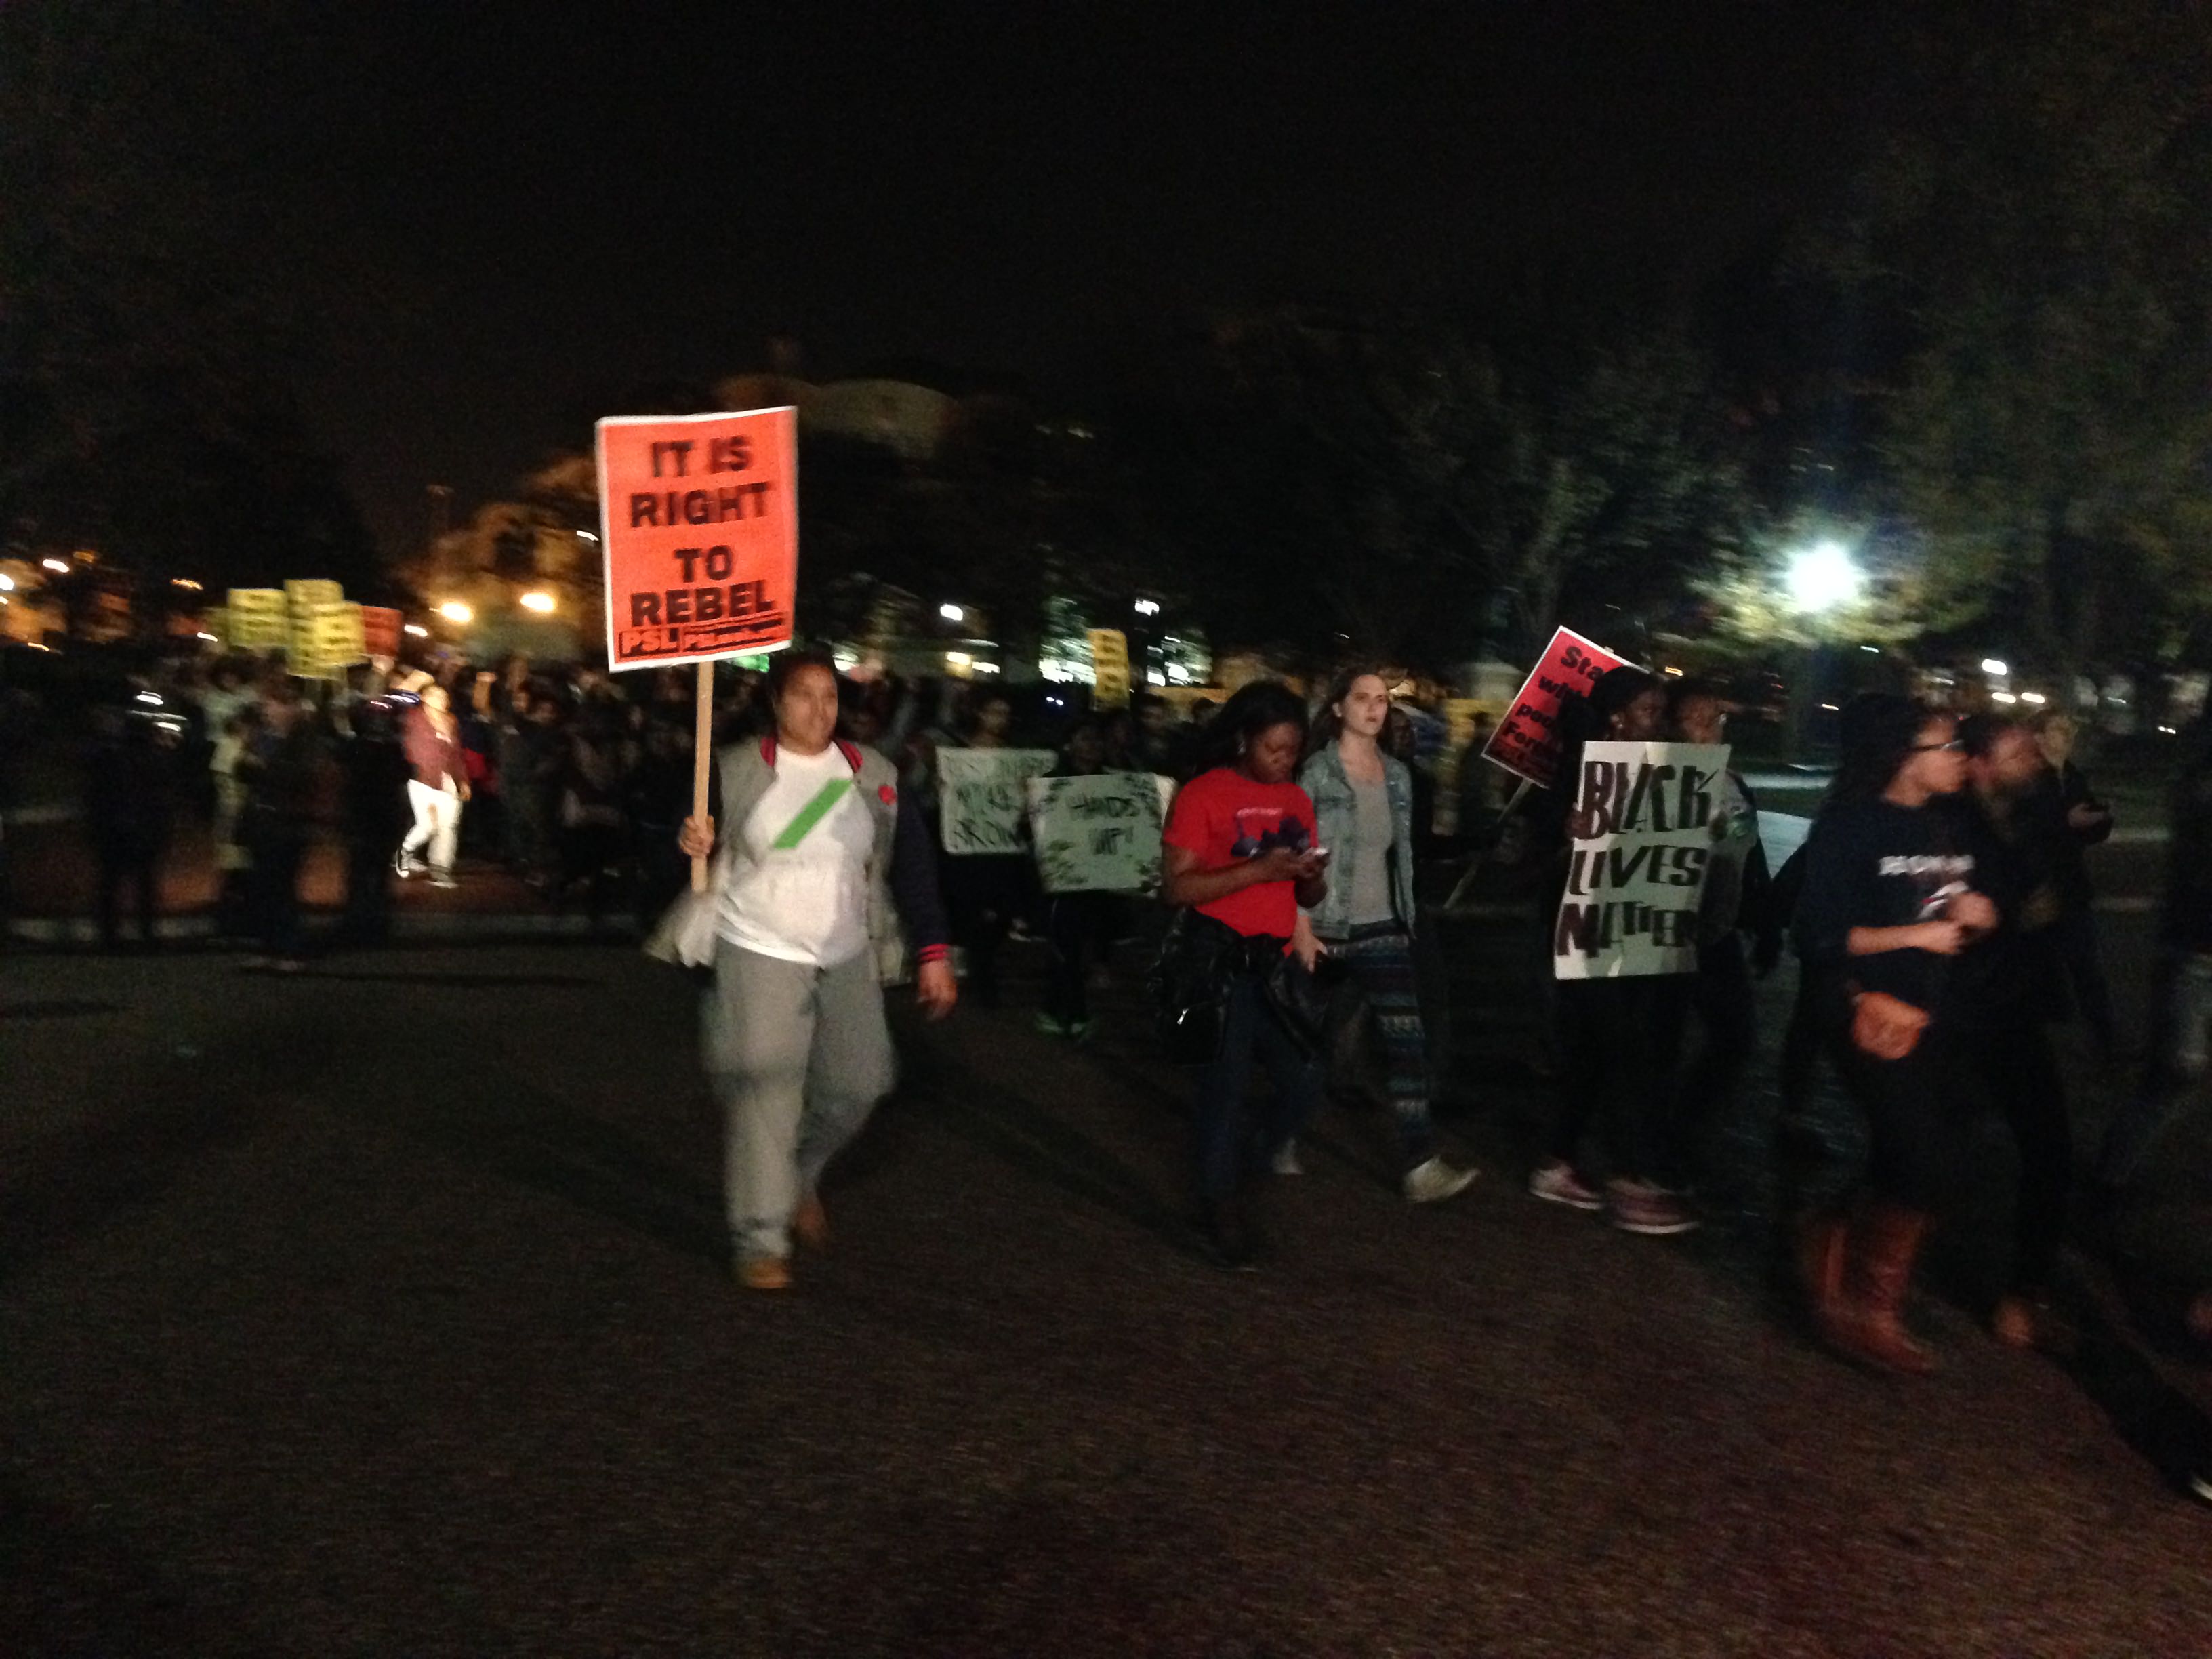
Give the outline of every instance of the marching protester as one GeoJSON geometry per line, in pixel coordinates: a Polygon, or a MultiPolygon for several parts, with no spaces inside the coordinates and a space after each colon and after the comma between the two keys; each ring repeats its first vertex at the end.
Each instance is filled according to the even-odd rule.
{"type": "Polygon", "coordinates": [[[1974,857],[1975,884],[1996,905],[2000,922],[1987,939],[1960,961],[1957,1001],[1965,1058],[2015,1139],[2020,1164],[2011,1278],[1991,1320],[1994,1332],[2008,1346],[2032,1347],[2053,1285],[2071,1180],[2072,1139],[2061,1078],[2047,1028],[2066,1016],[2067,996],[2060,951],[2060,873],[2073,839],[2053,798],[2041,788],[2046,775],[2043,757],[2028,729],[1994,715],[1980,714],[1961,723],[1959,732],[1967,757],[1967,848],[1974,857]]]}
{"type": "Polygon", "coordinates": [[[1998,924],[1996,906],[1975,887],[1975,857],[1961,847],[1956,816],[1936,805],[1964,785],[1963,747],[1951,718],[1902,698],[1866,699],[1845,725],[1853,739],[1808,842],[1804,880],[1794,924],[1802,960],[1816,979],[1823,1023],[1837,1070],[1868,1121],[1871,1151],[1862,1194],[1806,1218],[1800,1234],[1800,1271],[1821,1336],[1842,1354],[1915,1375],[1934,1370],[1934,1357],[1910,1335],[1902,1317],[1914,1264],[1961,1158],[1967,1115],[1960,1086],[1955,997],[1957,958],[1978,946],[1998,924]]]}
{"type": "MultiPolygon", "coordinates": [[[[1122,894],[1105,891],[1073,891],[1052,894],[1046,899],[1046,934],[1052,955],[1044,1007],[1036,1021],[1040,1033],[1080,1041],[1092,1030],[1085,978],[1089,961],[1103,961],[1111,946],[1127,933],[1128,902],[1122,894]]],[[[1092,776],[1106,771],[1104,736],[1097,721],[1085,720],[1071,731],[1051,776],[1092,776]]]]}
{"type": "Polygon", "coordinates": [[[1203,1227],[1215,1260],[1231,1269],[1249,1269],[1261,1243],[1240,1195],[1246,1176],[1292,1144],[1317,1103],[1321,1084],[1316,1060],[1279,1005],[1281,975],[1297,967],[1290,954],[1299,906],[1319,906],[1326,893],[1327,851],[1314,842],[1314,804],[1293,779],[1304,736],[1305,707],[1297,696],[1278,683],[1261,680],[1234,693],[1216,716],[1200,750],[1200,770],[1177,796],[1164,833],[1163,899],[1182,910],[1176,944],[1192,979],[1204,981],[1218,1029],[1198,1080],[1192,1135],[1203,1227]],[[1246,1123],[1244,1096],[1255,1056],[1275,1085],[1272,1113],[1255,1138],[1246,1123]]]}
{"type": "Polygon", "coordinates": [[[303,705],[293,681],[279,678],[264,686],[258,728],[236,768],[247,792],[240,824],[250,861],[249,890],[255,931],[264,953],[245,964],[291,974],[305,968],[306,937],[298,888],[301,872],[315,817],[324,750],[313,713],[303,705]]]}
{"type": "Polygon", "coordinates": [[[101,947],[112,951],[118,947],[119,891],[126,884],[132,889],[141,948],[150,950],[156,946],[161,860],[173,835],[177,790],[176,767],[165,734],[150,720],[125,709],[105,708],[99,711],[100,732],[89,760],[84,808],[98,863],[97,922],[101,947]]]}
{"type": "Polygon", "coordinates": [[[407,793],[414,814],[414,826],[403,841],[397,859],[398,873],[404,878],[424,868],[417,853],[428,847],[432,884],[442,888],[455,887],[454,867],[463,808],[471,791],[459,742],[459,726],[445,687],[434,682],[421,688],[419,703],[404,714],[404,745],[412,772],[407,793]]]}
{"type": "MultiPolygon", "coordinates": [[[[1720,780],[1699,910],[1696,971],[1686,981],[1687,1006],[1701,1030],[1702,1043],[1679,1073],[1672,1115],[1675,1156],[1688,1172],[1705,1170],[1714,1132],[1726,1121],[1756,1045],[1756,1027],[1752,971],[1754,960],[1771,967],[1778,931],[1771,916],[1771,878],[1761,841],[1755,801],[1740,773],[1730,768],[1720,780]]],[[[1673,738],[1687,744],[1726,744],[1728,703],[1717,689],[1702,681],[1684,678],[1669,691],[1668,720],[1673,738]]]]}
{"type": "Polygon", "coordinates": [[[390,935],[391,882],[395,858],[410,822],[406,787],[414,772],[399,737],[398,712],[388,700],[373,697],[362,702],[352,714],[349,732],[340,746],[342,820],[347,855],[345,909],[342,932],[348,943],[368,945],[383,943],[390,935]]]}
{"type": "Polygon", "coordinates": [[[714,858],[709,893],[685,896],[663,925],[661,949],[714,969],[702,1026],[705,1066],[726,1118],[726,1202],[738,1281],[763,1292],[789,1287],[791,1236],[817,1246],[828,1237],[817,1185],[826,1165],[860,1128],[894,1082],[894,1058],[878,976],[880,954],[903,921],[916,953],[917,999],[933,1018],[949,1013],[957,999],[929,838],[889,762],[836,738],[838,680],[827,653],[790,649],[775,657],[768,678],[775,728],[766,738],[730,745],[719,755],[720,836],[714,817],[685,818],[679,843],[686,856],[714,858]]]}
{"type": "MultiPolygon", "coordinates": [[[[1430,1106],[1430,1066],[1414,960],[1413,793],[1408,766],[1380,746],[1391,709],[1388,684],[1374,671],[1355,670],[1338,676],[1313,730],[1314,749],[1298,775],[1316,812],[1316,844],[1328,850],[1334,875],[1318,905],[1299,910],[1295,937],[1299,960],[1311,973],[1325,956],[1343,964],[1373,1015],[1387,1055],[1388,1088],[1399,1142],[1402,1192],[1416,1204],[1448,1199],[1466,1188],[1478,1171],[1449,1164],[1437,1155],[1430,1106]]],[[[1286,1144],[1282,1153],[1285,1172],[1295,1167],[1295,1149],[1286,1144]]]]}
{"type": "Polygon", "coordinates": [[[2094,914],[2094,891],[2087,867],[2086,851],[2110,838],[2116,823],[2112,811],[2094,793],[2073,757],[2078,732],[2073,718],[2058,708],[2045,708],[2032,722],[2034,739],[2048,769],[2039,779],[2039,793],[2051,796],[2048,809],[2063,820],[2064,833],[2058,842],[2057,948],[2059,958],[2099,1055],[2108,1062],[2119,1057],[2121,1048],[2117,1020],[2103,964],[2094,914]]]}
{"type": "MultiPolygon", "coordinates": [[[[962,948],[964,969],[976,1001],[984,1007],[996,1006],[1000,999],[999,955],[1010,931],[1025,912],[1033,884],[1031,862],[1024,854],[981,853],[944,859],[944,882],[954,937],[962,948]]],[[[1012,705],[1004,695],[994,691],[982,693],[959,725],[959,746],[987,750],[1007,748],[1012,720],[1012,705]]]]}
{"type": "MultiPolygon", "coordinates": [[[[1674,975],[1560,981],[1556,986],[1559,1070],[1558,1105],[1545,1156],[1529,1178],[1528,1191],[1539,1199],[1584,1211],[1607,1210],[1616,1228],[1645,1236],[1668,1236],[1693,1230],[1700,1222],[1680,1196],[1658,1179],[1668,1164],[1669,1056],[1675,1051],[1683,1003],[1674,975]],[[1594,1126],[1598,1129],[1605,1178],[1601,1188],[1582,1173],[1585,1137],[1594,1126]]],[[[1565,850],[1578,817],[1573,803],[1584,741],[1644,742],[1657,739],[1663,729],[1667,693],[1642,669],[1622,665],[1605,672],[1583,699],[1566,702],[1560,714],[1577,727],[1562,754],[1557,781],[1537,809],[1557,848],[1557,871],[1542,914],[1547,935],[1565,883],[1565,850]]]]}

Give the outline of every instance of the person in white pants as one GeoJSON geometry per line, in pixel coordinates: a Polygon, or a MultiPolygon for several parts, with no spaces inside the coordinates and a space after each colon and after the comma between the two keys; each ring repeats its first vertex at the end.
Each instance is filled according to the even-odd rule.
{"type": "Polygon", "coordinates": [[[433,884],[445,889],[457,885],[453,872],[463,805],[469,799],[469,787],[459,740],[459,726],[445,688],[434,684],[422,689],[421,702],[408,720],[404,748],[412,772],[407,788],[416,823],[401,846],[397,863],[398,872],[404,878],[423,867],[417,854],[427,846],[433,884]]]}

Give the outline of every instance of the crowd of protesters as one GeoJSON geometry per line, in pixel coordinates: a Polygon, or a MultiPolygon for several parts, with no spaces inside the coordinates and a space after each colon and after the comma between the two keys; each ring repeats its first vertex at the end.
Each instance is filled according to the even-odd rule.
{"type": "MultiPolygon", "coordinates": [[[[1022,854],[946,856],[939,837],[938,756],[1043,738],[1063,776],[1132,770],[1176,778],[1159,894],[1175,920],[1149,978],[1166,1041],[1194,1066],[1191,1166],[1204,1239],[1224,1266],[1249,1267],[1266,1250],[1249,1199],[1255,1186],[1300,1174],[1298,1137],[1328,1091],[1329,1006],[1353,999],[1376,1036],[1404,1197],[1428,1204],[1463,1191],[1475,1170],[1440,1153],[1432,1115],[1414,874],[1436,853],[1431,769],[1411,765],[1410,726],[1377,672],[1344,673],[1315,702],[1267,681],[1182,717],[1147,694],[1126,710],[1038,708],[1024,730],[1012,698],[988,683],[842,679],[817,655],[796,653],[766,677],[724,670],[715,682],[716,812],[693,815],[694,684],[688,671],[623,677],[510,663],[359,670],[348,682],[306,684],[242,660],[143,683],[92,722],[82,801],[103,941],[155,940],[162,862],[191,814],[209,818],[222,888],[217,925],[276,971],[296,970],[311,949],[298,889],[310,842],[333,833],[344,847],[345,907],[335,939],[373,943],[389,933],[394,883],[420,875],[445,888],[495,865],[551,902],[652,921],[678,909],[692,856],[716,857],[708,1067],[730,1117],[732,1225],[750,1285],[781,1287],[791,1232],[821,1232],[814,1181],[890,1077],[873,988],[883,952],[836,998],[787,967],[848,969],[895,893],[933,1013],[950,1008],[955,953],[970,1000],[997,1005],[1010,938],[1048,946],[1036,1029],[1075,1042],[1094,1029],[1089,992],[1099,963],[1146,930],[1131,894],[1044,891],[1022,854]],[[848,779],[879,818],[818,807],[848,779]],[[1260,1113],[1247,1100],[1255,1066],[1273,1084],[1260,1113]]],[[[1808,1310],[1823,1338],[1852,1357],[1898,1371],[1930,1367],[1903,1313],[1924,1237],[1956,1204],[1972,1132],[1985,1115],[2003,1122],[2020,1154],[2012,1272],[1991,1327],[2009,1345],[2039,1340],[2070,1212],[2073,1133],[2050,1029],[2078,1010],[2106,1060],[2124,1052],[2101,967],[2085,855],[2114,822],[2073,759],[2070,721],[1954,716],[1899,697],[1862,697],[1843,712],[1841,768],[1801,853],[1770,872],[1751,788],[1732,771],[1718,788],[1692,972],[1544,983],[1555,1112],[1534,1148],[1527,1192],[1649,1237],[1697,1228],[1720,1179],[1713,1148],[1759,1043],[1753,986],[1795,947],[1799,987],[1778,1049],[1776,1161],[1808,1310]],[[1807,1198],[1802,1107],[1824,1066],[1864,1121],[1870,1157],[1851,1190],[1807,1198]]],[[[2148,1066],[2098,1159],[2108,1190],[2131,1179],[2183,1085],[2204,1070],[2212,902],[2200,890],[2212,818],[2211,747],[2182,781],[2148,1066]]],[[[1521,863],[1547,932],[1581,818],[1571,792],[1579,744],[1597,739],[1724,744],[1729,702],[1717,687],[1620,668],[1563,710],[1563,785],[1522,801],[1498,856],[1521,863]]],[[[1496,824],[1490,769],[1464,768],[1462,818],[1496,824]]]]}

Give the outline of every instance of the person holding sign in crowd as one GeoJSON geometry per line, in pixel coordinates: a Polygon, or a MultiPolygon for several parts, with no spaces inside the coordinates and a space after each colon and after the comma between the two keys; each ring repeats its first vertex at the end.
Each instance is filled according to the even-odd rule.
{"type": "Polygon", "coordinates": [[[824,1166],[856,1133],[894,1081],[894,1057],[878,980],[878,950],[903,921],[915,951],[918,1000],[933,1018],[949,1013],[957,999],[929,836],[887,760],[834,738],[839,711],[837,676],[826,653],[793,649],[774,657],[768,680],[776,728],[770,737],[725,748],[719,758],[720,842],[713,816],[686,817],[678,844],[693,859],[714,855],[714,988],[706,1000],[702,1030],[706,1065],[726,1119],[726,1195],[736,1278],[749,1289],[787,1289],[791,1235],[815,1246],[827,1241],[827,1220],[817,1190],[824,1166]]]}
{"type": "MultiPolygon", "coordinates": [[[[1478,1171],[1450,1165],[1437,1156],[1429,1100],[1429,1064],[1413,954],[1413,797],[1409,768],[1380,746],[1391,709],[1387,682],[1375,671],[1355,670],[1339,675],[1313,730],[1314,747],[1298,778],[1314,804],[1318,844],[1329,848],[1335,876],[1317,907],[1300,909],[1295,938],[1300,962],[1311,972],[1325,955],[1344,963],[1376,1021],[1387,1057],[1388,1088],[1400,1144],[1404,1195],[1416,1204],[1448,1199],[1465,1189],[1478,1171]]],[[[1285,1147],[1285,1173],[1295,1169],[1294,1152],[1285,1147]]]]}
{"type": "MultiPolygon", "coordinates": [[[[1531,1175],[1528,1190],[1539,1199],[1584,1211],[1608,1210],[1617,1228],[1647,1236],[1668,1236],[1695,1229],[1699,1221],[1676,1194],[1657,1180],[1668,1156],[1669,1059],[1676,1051],[1684,1006],[1677,975],[1643,975],[1557,981],[1560,1097],[1546,1157],[1531,1175]],[[1581,1173],[1584,1139],[1593,1126],[1599,1127],[1607,1178],[1601,1190],[1581,1173]]],[[[1573,733],[1538,816],[1557,825],[1561,867],[1543,912],[1550,933],[1567,883],[1566,856],[1584,823],[1588,808],[1573,804],[1581,782],[1583,744],[1593,740],[1649,743],[1661,737],[1667,694],[1643,669],[1625,665],[1606,670],[1584,699],[1565,699],[1559,712],[1573,733]]]]}
{"type": "MultiPolygon", "coordinates": [[[[1741,775],[1731,767],[1717,781],[1716,808],[1710,823],[1712,845],[1699,905],[1696,972],[1686,981],[1686,1003],[1701,1027],[1702,1042],[1677,1077],[1673,1114],[1675,1156],[1686,1173],[1703,1173],[1715,1131],[1727,1118],[1757,1042],[1751,965],[1754,957],[1763,975],[1779,956],[1779,931],[1772,921],[1770,874],[1760,837],[1756,805],[1741,775]]],[[[1725,745],[1728,702],[1717,687],[1704,681],[1686,679],[1676,682],[1668,694],[1668,722],[1674,739],[1691,744],[1725,745]]]]}
{"type": "Polygon", "coordinates": [[[1964,749],[1951,718],[1900,697],[1857,699],[1842,726],[1853,739],[1807,842],[1804,881],[1794,922],[1800,957],[1816,980],[1823,1025],[1839,1076],[1868,1120],[1871,1148],[1863,1190],[1856,1201],[1814,1214],[1800,1229],[1798,1263],[1815,1322],[1825,1340],[1844,1355],[1904,1373],[1932,1371],[1934,1358],[1907,1331],[1902,1316],[1914,1264],[1964,1149],[1966,1121],[1957,1064],[1959,963],[1998,926],[1997,908],[1977,887],[1976,858],[1962,843],[1956,814],[1939,805],[1965,784],[1964,749]]]}
{"type": "Polygon", "coordinates": [[[1284,972],[1300,905],[1318,906],[1326,894],[1327,850],[1314,842],[1314,803],[1293,780],[1304,735],[1305,706],[1287,687],[1261,680],[1234,693],[1209,727],[1200,751],[1201,771],[1177,796],[1164,833],[1164,900],[1188,912],[1181,920],[1182,946],[1210,962],[1223,990],[1218,1048],[1200,1074],[1192,1127],[1203,1224],[1215,1259],[1226,1267],[1249,1269],[1259,1243],[1239,1195],[1245,1175],[1291,1145],[1317,1103],[1321,1085],[1318,1066],[1269,994],[1269,976],[1284,972]],[[1244,1118],[1244,1094],[1255,1056],[1275,1084],[1273,1109],[1255,1146],[1244,1118]]]}
{"type": "MultiPolygon", "coordinates": [[[[1122,894],[1097,890],[1052,893],[1046,900],[1047,935],[1053,957],[1044,1008],[1037,1016],[1036,1027],[1042,1034],[1079,1041],[1089,1036],[1092,1026],[1085,987],[1086,960],[1103,961],[1115,942],[1127,933],[1128,899],[1122,894]]],[[[1107,769],[1105,738],[1099,721],[1085,719],[1069,732],[1052,777],[1095,777],[1107,769]]]]}

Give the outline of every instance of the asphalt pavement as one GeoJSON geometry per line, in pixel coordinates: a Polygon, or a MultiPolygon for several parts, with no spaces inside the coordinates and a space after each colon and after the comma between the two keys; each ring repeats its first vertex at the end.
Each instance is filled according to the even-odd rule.
{"type": "MultiPolygon", "coordinates": [[[[690,981],[617,945],[433,945],[324,958],[296,979],[246,974],[214,953],[0,955],[0,1654],[324,1655],[2195,1654],[2212,1644],[2212,1519],[2172,1487],[2203,1426],[2182,1359],[2151,1362],[2092,1327],[2061,1357],[2001,1350],[1979,1328],[2011,1177],[1998,1140],[1919,1316],[1946,1367],[1924,1384],[1869,1376],[1818,1350],[1769,1282],[1759,1158],[1769,1091],[1753,1089],[1734,1132],[1738,1180],[1703,1233],[1651,1241],[1528,1200],[1518,1183],[1547,1085],[1524,1067],[1532,992],[1510,929],[1480,921],[1442,930],[1448,1148],[1486,1169],[1464,1199],[1417,1212],[1394,1195],[1381,1115],[1333,1105],[1307,1144],[1308,1173],[1266,1194],[1275,1254],[1255,1276],[1221,1274],[1198,1254],[1185,1214],[1182,1077],[1153,1057],[1126,970],[1100,992],[1101,1035],[1078,1048],[1033,1033],[1035,953],[1015,950],[1007,1007],[900,1024],[907,1079],[830,1180],[834,1240],[783,1299],[732,1288],[720,1253],[718,1131],[695,1066],[690,981]]],[[[2120,916],[2110,945],[2130,995],[2142,922],[2120,916]]],[[[2110,1091],[2070,1048],[2087,1135],[2110,1091]]]]}

